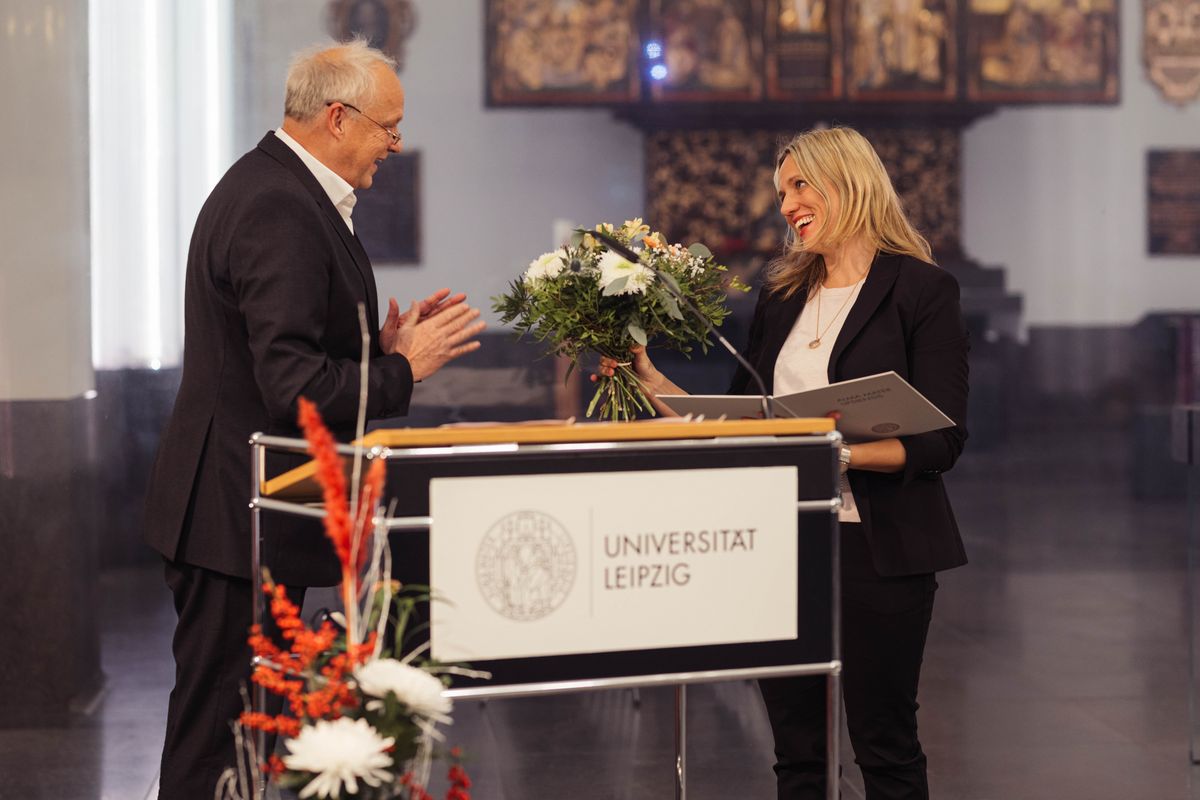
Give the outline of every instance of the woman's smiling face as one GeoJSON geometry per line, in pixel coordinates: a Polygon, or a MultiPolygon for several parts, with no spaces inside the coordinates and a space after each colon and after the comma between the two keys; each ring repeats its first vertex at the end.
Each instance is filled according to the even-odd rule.
{"type": "Polygon", "coordinates": [[[783,158],[777,173],[778,179],[777,194],[780,212],[794,232],[806,251],[821,253],[821,233],[830,229],[840,201],[831,186],[825,189],[828,201],[801,174],[793,158],[789,154],[783,158]]]}

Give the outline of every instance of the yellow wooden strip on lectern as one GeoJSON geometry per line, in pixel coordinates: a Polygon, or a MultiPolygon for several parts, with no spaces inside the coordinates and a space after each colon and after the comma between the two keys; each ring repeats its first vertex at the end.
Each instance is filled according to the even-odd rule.
{"type": "MultiPolygon", "coordinates": [[[[826,418],[792,418],[769,420],[687,421],[597,422],[593,423],[545,422],[532,423],[463,425],[429,428],[383,429],[367,434],[363,439],[364,448],[385,447],[393,449],[501,444],[544,444],[673,440],[752,436],[789,436],[819,434],[834,430],[834,420],[826,418]]],[[[265,482],[262,489],[263,496],[280,499],[293,500],[320,498],[320,491],[314,480],[316,465],[312,461],[265,482]]]]}

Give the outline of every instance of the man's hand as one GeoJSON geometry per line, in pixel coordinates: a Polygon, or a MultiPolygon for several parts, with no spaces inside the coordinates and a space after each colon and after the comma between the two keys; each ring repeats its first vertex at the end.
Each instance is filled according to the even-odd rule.
{"type": "MultiPolygon", "coordinates": [[[[471,340],[485,329],[485,322],[476,321],[481,312],[462,303],[462,299],[449,298],[454,302],[435,302],[433,314],[426,316],[422,313],[424,303],[414,302],[407,313],[395,316],[402,322],[394,327],[395,335],[391,348],[385,347],[385,352],[405,355],[410,364],[414,380],[422,380],[432,375],[449,361],[479,348],[480,342],[471,340]]],[[[392,319],[393,315],[390,309],[388,319],[392,319]]],[[[440,292],[430,298],[436,298],[440,292]]]]}
{"type": "MultiPolygon", "coordinates": [[[[419,321],[428,320],[463,302],[467,296],[462,292],[451,296],[451,290],[444,287],[419,303],[419,321]]],[[[396,338],[400,328],[409,317],[410,312],[400,313],[397,299],[393,297],[389,299],[388,313],[380,331],[380,344],[385,353],[395,353],[396,338]]]]}

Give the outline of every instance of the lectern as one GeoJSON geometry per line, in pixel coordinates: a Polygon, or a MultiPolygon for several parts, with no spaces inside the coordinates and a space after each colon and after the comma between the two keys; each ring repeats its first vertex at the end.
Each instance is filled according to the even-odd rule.
{"type": "MultiPolygon", "coordinates": [[[[491,673],[491,679],[460,679],[447,694],[458,699],[525,696],[611,688],[676,686],[676,797],[686,796],[686,683],[807,675],[827,676],[828,797],[837,798],[840,690],[838,529],[840,436],[829,419],[771,420],[492,425],[375,431],[340,454],[387,461],[386,502],[395,501],[386,524],[396,556],[394,574],[404,582],[428,583],[448,603],[432,603],[428,634],[435,659],[464,662],[491,673]]],[[[253,572],[258,582],[264,512],[323,516],[313,462],[271,478],[264,473],[267,451],[305,452],[304,441],[256,434],[252,439],[253,572]]],[[[255,621],[262,620],[261,591],[256,591],[255,621]]]]}

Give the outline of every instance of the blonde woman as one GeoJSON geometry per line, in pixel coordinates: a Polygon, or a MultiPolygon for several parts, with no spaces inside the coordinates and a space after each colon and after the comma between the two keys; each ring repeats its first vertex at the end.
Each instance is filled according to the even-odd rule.
{"type": "MultiPolygon", "coordinates": [[[[785,394],[894,369],[957,423],[952,429],[849,445],[841,451],[845,507],[841,510],[844,694],[850,736],[869,800],[929,797],[925,759],[917,734],[917,684],[936,588],[935,573],[966,563],[961,537],[940,475],[955,464],[967,438],[968,342],[955,278],[934,264],[927,241],[911,226],[878,155],[862,135],[845,127],[798,134],[779,154],[775,176],[779,208],[790,229],[786,253],[769,266],[753,319],[746,354],[773,394],[785,394]]],[[[825,798],[824,680],[796,677],[760,683],[775,736],[779,798],[825,798]]],[[[651,393],[681,393],[680,389],[655,368],[642,347],[634,351],[634,367],[651,393]]],[[[734,376],[731,394],[755,391],[744,368],[734,376]]],[[[612,361],[604,361],[599,371],[611,375],[612,361]]]]}

